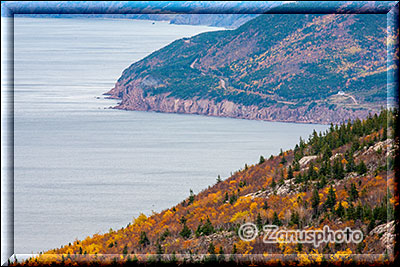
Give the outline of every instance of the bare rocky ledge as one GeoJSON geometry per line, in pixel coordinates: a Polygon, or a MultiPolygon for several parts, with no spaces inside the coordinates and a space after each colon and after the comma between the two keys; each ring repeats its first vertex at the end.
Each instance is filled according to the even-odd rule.
{"type": "Polygon", "coordinates": [[[286,105],[280,106],[275,104],[269,107],[260,108],[254,105],[247,106],[226,100],[217,103],[213,100],[205,99],[179,99],[171,97],[167,94],[154,95],[144,97],[143,90],[140,86],[131,85],[121,86],[118,82],[114,88],[105,94],[114,99],[120,99],[121,101],[114,109],[145,111],[151,111],[169,113],[195,114],[200,115],[256,120],[302,123],[327,124],[333,123],[337,124],[349,119],[364,118],[368,116],[369,110],[350,110],[343,108],[330,109],[324,106],[316,106],[310,109],[307,105],[294,108],[290,108],[286,105]]]}

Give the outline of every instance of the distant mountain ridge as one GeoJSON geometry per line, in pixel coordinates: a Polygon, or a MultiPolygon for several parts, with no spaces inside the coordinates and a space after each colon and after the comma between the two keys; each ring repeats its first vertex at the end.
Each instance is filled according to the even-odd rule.
{"type": "Polygon", "coordinates": [[[377,13],[386,14],[395,5],[395,1],[285,1],[152,1],[41,1],[3,1],[1,4],[1,17],[23,16],[65,18],[77,15],[90,18],[95,17],[128,18],[134,19],[157,20],[166,20],[174,24],[206,25],[233,28],[237,27],[260,14],[269,13],[315,13],[319,14],[338,13],[377,13]]]}
{"type": "Polygon", "coordinates": [[[252,119],[320,123],[338,123],[346,119],[364,118],[371,112],[376,112],[386,104],[387,89],[386,14],[330,14],[326,15],[290,14],[267,14],[258,16],[234,30],[203,33],[193,37],[177,40],[127,68],[122,74],[115,86],[108,94],[113,98],[119,98],[122,102],[116,107],[121,109],[184,113],[252,119]]]}
{"type": "Polygon", "coordinates": [[[139,1],[119,1],[99,2],[81,1],[73,2],[69,1],[39,2],[33,1],[19,2],[16,1],[12,2],[2,2],[2,16],[7,17],[14,13],[20,16],[38,17],[67,18],[72,18],[76,16],[90,18],[118,18],[162,21],[168,21],[172,24],[202,25],[235,28],[260,14],[267,12],[271,8],[281,5],[282,1],[265,2],[251,1],[227,1],[223,2],[211,1],[191,1],[187,2],[181,1],[174,2],[162,1],[155,2],[139,1]]]}
{"type": "Polygon", "coordinates": [[[259,15],[260,14],[23,14],[18,17],[50,18],[99,18],[122,19],[151,20],[149,21],[167,21],[171,24],[182,25],[201,25],[219,27],[223,27],[231,29],[236,28],[259,15]]]}

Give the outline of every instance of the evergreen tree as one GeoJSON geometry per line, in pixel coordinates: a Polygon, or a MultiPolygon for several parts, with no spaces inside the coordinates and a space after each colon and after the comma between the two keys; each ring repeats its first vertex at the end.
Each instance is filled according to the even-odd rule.
{"type": "Polygon", "coordinates": [[[147,237],[146,232],[142,231],[140,235],[139,244],[140,244],[144,247],[145,247],[150,244],[150,242],[148,238],[147,237]]]}
{"type": "Polygon", "coordinates": [[[298,160],[296,160],[293,165],[293,171],[300,171],[300,164],[298,160]]]}
{"type": "Polygon", "coordinates": [[[263,222],[260,214],[259,212],[256,219],[256,225],[259,230],[261,230],[263,226],[263,222]]]}
{"type": "Polygon", "coordinates": [[[205,235],[209,235],[213,233],[214,233],[214,228],[209,218],[207,217],[206,223],[203,225],[202,229],[202,233],[205,235]]]}
{"type": "Polygon", "coordinates": [[[298,212],[294,211],[296,212],[294,212],[291,214],[290,225],[299,225],[300,220],[298,212]]]}
{"type": "Polygon", "coordinates": [[[297,176],[296,174],[295,183],[297,184],[301,183],[303,180],[303,178],[300,172],[297,176]]]}
{"type": "Polygon", "coordinates": [[[166,238],[167,237],[170,235],[170,232],[168,228],[167,228],[162,234],[160,238],[161,241],[164,241],[166,238]]]}
{"type": "Polygon", "coordinates": [[[187,220],[183,215],[180,219],[180,223],[183,224],[185,224],[187,220]]]}
{"type": "Polygon", "coordinates": [[[313,215],[316,216],[318,215],[318,208],[320,201],[319,193],[317,189],[315,188],[314,188],[312,196],[312,201],[313,215]]]}
{"type": "Polygon", "coordinates": [[[190,228],[188,227],[187,226],[185,221],[183,228],[180,233],[181,236],[185,239],[189,238],[191,236],[192,232],[190,228]]]}
{"type": "Polygon", "coordinates": [[[224,203],[228,201],[229,200],[229,196],[227,191],[225,194],[224,201],[224,203]]]}
{"type": "Polygon", "coordinates": [[[285,165],[287,161],[284,155],[282,155],[282,158],[280,162],[281,164],[285,165]]]}
{"type": "Polygon", "coordinates": [[[358,139],[359,138],[354,138],[353,143],[352,141],[351,152],[353,152],[357,151],[360,147],[360,143],[358,139]]]}
{"type": "Polygon", "coordinates": [[[263,209],[267,210],[269,208],[267,200],[265,200],[263,205],[263,209]]]}
{"type": "Polygon", "coordinates": [[[192,190],[193,189],[190,189],[190,193],[188,205],[192,204],[194,201],[194,194],[192,190]]]}
{"type": "Polygon", "coordinates": [[[233,245],[232,254],[236,254],[237,253],[237,249],[236,244],[233,245]]]}
{"type": "Polygon", "coordinates": [[[229,200],[229,203],[232,204],[236,202],[237,198],[237,196],[233,193],[229,200]]]}
{"type": "Polygon", "coordinates": [[[223,262],[225,261],[225,257],[224,253],[225,254],[223,249],[221,245],[219,248],[219,252],[218,261],[222,263],[223,262]]]}
{"type": "Polygon", "coordinates": [[[210,254],[209,258],[206,260],[209,262],[214,262],[218,259],[217,258],[215,254],[215,247],[213,243],[211,242],[209,245],[208,249],[208,253],[210,254]]]}
{"type": "Polygon", "coordinates": [[[340,180],[344,178],[344,170],[343,165],[340,159],[336,158],[332,167],[332,171],[333,175],[332,176],[337,179],[340,180]]]}
{"type": "Polygon", "coordinates": [[[371,216],[368,226],[368,232],[372,231],[375,227],[375,219],[371,216]]]}
{"type": "Polygon", "coordinates": [[[273,178],[271,183],[271,187],[274,189],[276,187],[276,183],[274,178],[273,178]]]}
{"type": "Polygon", "coordinates": [[[383,133],[381,139],[381,141],[383,141],[387,139],[387,127],[384,127],[383,129],[383,133]]]}
{"type": "Polygon", "coordinates": [[[359,164],[357,166],[357,173],[361,175],[365,174],[367,171],[367,167],[364,162],[364,161],[361,160],[359,164]]]}
{"type": "Polygon", "coordinates": [[[282,226],[282,223],[279,218],[276,212],[274,211],[272,224],[278,226],[282,226]]]}
{"type": "Polygon", "coordinates": [[[336,195],[334,189],[333,191],[333,186],[331,185],[328,192],[327,199],[324,205],[324,206],[326,209],[330,209],[332,212],[334,209],[334,207],[336,203],[336,195]]]}
{"type": "Polygon", "coordinates": [[[207,236],[215,232],[215,230],[211,222],[207,216],[206,224],[205,222],[204,226],[201,222],[199,225],[196,231],[195,230],[196,237],[203,236],[201,235],[207,236]]]}
{"type": "Polygon", "coordinates": [[[363,220],[363,216],[364,214],[363,210],[364,210],[362,206],[361,207],[361,203],[358,203],[358,204],[355,210],[355,219],[363,220]]]}
{"type": "Polygon", "coordinates": [[[353,155],[350,151],[346,151],[345,158],[347,162],[346,167],[346,172],[351,172],[355,171],[355,165],[353,155]]]}
{"type": "Polygon", "coordinates": [[[346,217],[348,220],[352,220],[355,219],[355,210],[353,205],[350,201],[349,207],[346,210],[346,217]]]}
{"type": "Polygon", "coordinates": [[[288,169],[288,172],[287,179],[291,179],[295,176],[293,176],[293,171],[291,165],[290,165],[288,169]]]}
{"type": "Polygon", "coordinates": [[[356,200],[359,196],[359,194],[355,184],[353,183],[352,182],[350,188],[348,192],[349,196],[349,201],[352,202],[356,200]]]}
{"type": "Polygon", "coordinates": [[[164,249],[163,251],[161,244],[157,242],[156,248],[157,246],[156,252],[158,260],[159,261],[161,261],[161,255],[165,254],[164,253],[164,249]]]}
{"type": "Polygon", "coordinates": [[[314,167],[314,163],[312,162],[311,162],[309,167],[308,170],[308,174],[307,172],[308,179],[313,180],[317,179],[318,175],[314,167]]]}
{"type": "Polygon", "coordinates": [[[341,202],[340,201],[338,208],[336,210],[336,214],[339,218],[343,218],[344,214],[345,216],[345,211],[344,207],[343,207],[341,202]]]}
{"type": "Polygon", "coordinates": [[[332,151],[328,144],[326,143],[323,148],[322,150],[323,152],[323,158],[322,156],[323,161],[327,161],[331,159],[330,158],[332,155],[332,151]]]}

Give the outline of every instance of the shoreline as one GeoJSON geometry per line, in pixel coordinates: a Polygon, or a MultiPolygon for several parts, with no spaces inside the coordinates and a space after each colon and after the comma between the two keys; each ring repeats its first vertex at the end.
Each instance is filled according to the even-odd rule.
{"type": "Polygon", "coordinates": [[[268,122],[289,123],[293,123],[297,124],[310,125],[310,124],[315,125],[329,125],[329,123],[321,124],[323,123],[316,123],[304,121],[291,121],[277,120],[255,119],[236,117],[231,116],[215,115],[210,115],[194,113],[174,112],[169,112],[153,110],[138,110],[126,108],[122,108],[118,106],[114,106],[113,108],[112,106],[108,108],[110,109],[124,111],[131,112],[129,111],[144,112],[150,113],[155,112],[153,113],[167,114],[188,115],[200,116],[205,117],[220,118],[251,121],[268,122]]]}
{"type": "Polygon", "coordinates": [[[237,104],[227,100],[215,103],[213,100],[203,99],[196,100],[192,99],[185,100],[161,95],[143,97],[141,90],[134,90],[135,93],[121,99],[113,94],[112,90],[104,94],[106,99],[112,99],[122,101],[117,105],[109,108],[128,111],[139,111],[196,115],[237,119],[276,122],[306,124],[328,125],[332,124],[336,125],[351,120],[367,118],[368,114],[380,113],[377,111],[363,109],[352,111],[344,108],[332,109],[319,105],[313,107],[309,110],[307,105],[302,106],[292,109],[287,106],[281,106],[273,105],[269,107],[261,108],[257,106],[246,106],[241,104],[237,104]]]}

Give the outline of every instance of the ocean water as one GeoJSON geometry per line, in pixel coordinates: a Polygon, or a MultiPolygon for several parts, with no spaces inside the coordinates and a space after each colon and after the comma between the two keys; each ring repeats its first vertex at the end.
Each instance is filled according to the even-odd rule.
{"type": "Polygon", "coordinates": [[[142,212],[147,215],[173,206],[188,196],[190,188],[196,193],[215,183],[217,176],[228,178],[230,173],[243,167],[245,163],[252,164],[257,163],[260,155],[267,156],[279,153],[280,149],[290,149],[299,141],[299,137],[307,138],[314,128],[318,131],[325,130],[328,126],[255,121],[189,115],[146,112],[123,111],[108,109],[118,101],[105,99],[102,94],[111,89],[121,73],[129,65],[178,38],[191,36],[201,32],[221,29],[202,26],[172,25],[167,22],[159,22],[117,19],[47,18],[26,18],[16,17],[14,21],[14,68],[15,74],[14,101],[14,251],[18,254],[35,253],[64,245],[90,235],[124,227],[142,212]]]}

